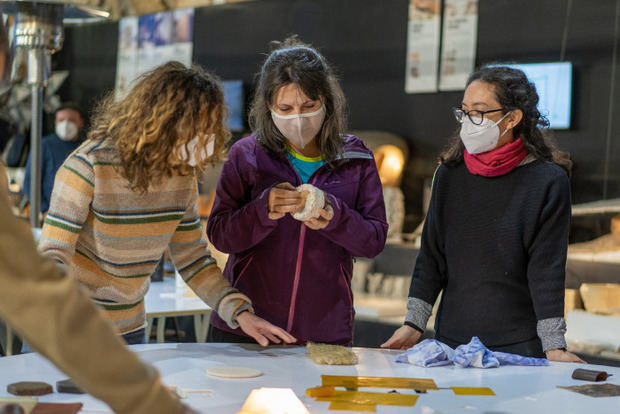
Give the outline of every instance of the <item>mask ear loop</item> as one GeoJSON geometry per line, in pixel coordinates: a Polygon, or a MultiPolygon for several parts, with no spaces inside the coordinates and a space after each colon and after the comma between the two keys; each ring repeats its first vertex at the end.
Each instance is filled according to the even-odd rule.
{"type": "MultiPolygon", "coordinates": [[[[512,110],[508,112],[507,112],[502,118],[495,123],[495,125],[497,125],[509,115],[512,111],[512,110]]],[[[505,133],[514,128],[507,129],[509,128],[507,128],[500,134],[499,138],[503,137],[505,133]]]]}

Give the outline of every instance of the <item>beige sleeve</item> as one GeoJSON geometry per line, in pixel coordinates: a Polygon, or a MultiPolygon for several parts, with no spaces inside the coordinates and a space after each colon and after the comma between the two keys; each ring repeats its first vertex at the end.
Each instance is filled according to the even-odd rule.
{"type": "MultiPolygon", "coordinates": [[[[24,337],[33,348],[51,361],[92,395],[106,402],[116,413],[129,414],[181,413],[182,405],[162,384],[157,371],[152,367],[143,363],[128,349],[79,288],[74,279],[62,273],[51,259],[45,259],[38,255],[32,235],[28,227],[15,218],[10,210],[6,187],[3,183],[0,192],[0,317],[20,335],[24,337]]],[[[0,176],[6,173],[0,164],[0,176]]]]}

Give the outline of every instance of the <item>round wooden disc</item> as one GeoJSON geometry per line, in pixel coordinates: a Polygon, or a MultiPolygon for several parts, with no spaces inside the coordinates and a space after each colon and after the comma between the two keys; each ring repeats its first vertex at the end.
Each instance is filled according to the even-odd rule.
{"type": "Polygon", "coordinates": [[[26,381],[22,382],[18,382],[10,384],[6,387],[8,392],[14,395],[18,395],[33,396],[44,395],[48,394],[53,393],[53,389],[51,385],[47,383],[43,382],[37,382],[26,381]]]}
{"type": "Polygon", "coordinates": [[[218,366],[218,367],[207,368],[207,374],[213,376],[225,378],[251,378],[261,376],[262,372],[253,368],[233,366],[218,366]]]}

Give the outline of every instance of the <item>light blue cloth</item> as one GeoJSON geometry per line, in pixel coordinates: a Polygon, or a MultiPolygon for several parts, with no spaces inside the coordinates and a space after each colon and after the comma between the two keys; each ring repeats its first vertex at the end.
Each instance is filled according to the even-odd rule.
{"type": "Polygon", "coordinates": [[[494,351],[493,354],[498,360],[501,365],[516,365],[539,366],[549,366],[549,361],[545,358],[541,358],[527,357],[515,354],[506,353],[502,352],[494,351]]]}
{"type": "Polygon", "coordinates": [[[404,353],[397,356],[396,362],[407,363],[424,367],[431,367],[454,364],[460,367],[494,368],[503,365],[547,366],[549,364],[547,360],[543,358],[538,358],[526,357],[514,354],[499,352],[494,352],[485,347],[478,337],[474,336],[468,344],[460,345],[454,350],[447,345],[434,339],[427,339],[415,345],[404,353]]]}
{"type": "Polygon", "coordinates": [[[401,354],[396,357],[396,362],[408,363],[424,367],[433,367],[447,365],[451,364],[454,357],[454,350],[447,345],[434,339],[425,339],[406,351],[406,353],[401,354]]]}

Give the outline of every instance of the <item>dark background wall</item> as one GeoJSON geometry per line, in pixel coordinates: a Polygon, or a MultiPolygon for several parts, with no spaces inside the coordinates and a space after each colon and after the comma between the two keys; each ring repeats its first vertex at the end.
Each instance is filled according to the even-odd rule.
{"type": "MultiPolygon", "coordinates": [[[[408,0],[261,0],[250,2],[201,8],[195,13],[194,54],[195,61],[217,72],[223,79],[243,79],[251,94],[253,75],[259,68],[270,41],[284,38],[287,34],[296,33],[305,41],[317,46],[336,68],[349,101],[351,129],[372,129],[389,131],[404,137],[410,145],[412,158],[408,165],[403,184],[411,226],[421,217],[422,181],[433,173],[437,155],[457,126],[449,109],[460,102],[462,92],[423,94],[405,94],[404,89],[408,0]]],[[[616,86],[610,89],[616,0],[573,1],[571,16],[566,20],[567,0],[479,0],[477,65],[499,61],[529,62],[556,61],[560,59],[563,31],[567,29],[566,60],[574,62],[573,125],[569,131],[553,131],[560,147],[571,152],[575,164],[572,182],[574,203],[620,196],[620,65],[616,67],[616,86]],[[611,98],[617,104],[609,122],[609,103],[611,98]]],[[[61,91],[62,98],[78,101],[88,109],[104,91],[114,87],[118,30],[115,22],[67,28],[65,48],[55,57],[55,68],[71,68],[71,75],[61,91]]]]}

